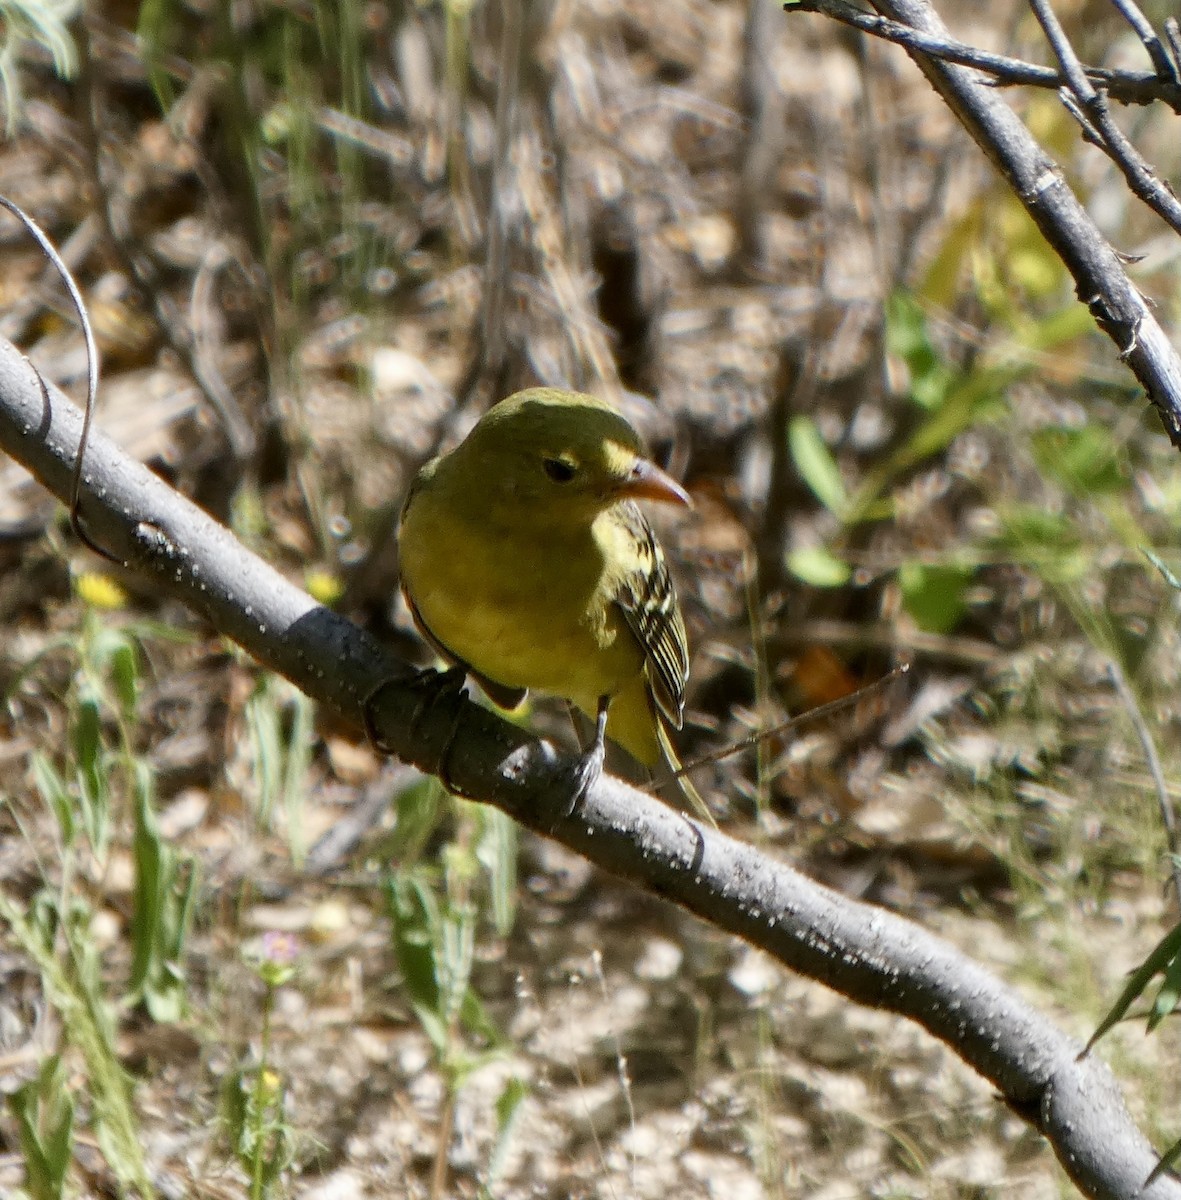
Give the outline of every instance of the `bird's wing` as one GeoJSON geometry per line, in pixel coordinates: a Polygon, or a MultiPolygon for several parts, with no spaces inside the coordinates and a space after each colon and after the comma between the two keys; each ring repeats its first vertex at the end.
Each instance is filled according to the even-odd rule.
{"type": "Polygon", "coordinates": [[[689,671],[687,636],[672,581],[663,552],[649,523],[637,506],[629,502],[621,506],[621,514],[636,546],[636,565],[623,579],[616,601],[630,630],[644,651],[650,690],[659,707],[677,728],[682,726],[686,685],[689,671]]]}
{"type": "MultiPolygon", "coordinates": [[[[527,696],[527,690],[501,684],[484,676],[444,644],[431,630],[424,619],[404,582],[401,589],[416,626],[424,639],[441,658],[456,666],[462,667],[467,674],[476,681],[488,696],[497,706],[509,710],[517,709],[527,696]]],[[[422,490],[428,486],[441,459],[436,458],[422,468],[413,481],[403,502],[399,522],[404,520],[414,499],[422,490]]]]}
{"type": "Polygon", "coordinates": [[[443,644],[434,634],[424,620],[408,590],[403,585],[402,592],[417,628],[427,642],[442,659],[456,666],[462,667],[467,674],[476,681],[491,700],[499,707],[509,710],[517,709],[527,697],[527,690],[501,684],[484,676],[443,644]]]}

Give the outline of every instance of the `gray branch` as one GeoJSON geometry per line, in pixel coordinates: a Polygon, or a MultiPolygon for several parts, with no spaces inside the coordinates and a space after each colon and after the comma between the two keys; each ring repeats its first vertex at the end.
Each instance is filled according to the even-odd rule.
{"type": "MultiPolygon", "coordinates": [[[[1076,292],[1155,404],[1171,442],[1181,449],[1181,360],[1139,291],[1128,278],[1116,250],[1106,241],[1068,185],[1058,164],[1043,150],[996,90],[984,83],[976,71],[928,54],[913,43],[906,50],[950,109],[1008,183],[1075,280],[1076,292]]],[[[892,20],[929,37],[947,39],[947,29],[927,0],[874,0],[874,8],[892,20]]]]}
{"type": "MultiPolygon", "coordinates": [[[[436,774],[443,768],[458,792],[496,804],[527,827],[558,840],[603,868],[658,894],[771,954],[788,967],[862,1003],[916,1020],[995,1086],[1004,1102],[1045,1135],[1066,1170],[1086,1195],[1105,1198],[1180,1198],[1181,1183],[1170,1174],[1143,1187],[1158,1158],[1134,1124],[1109,1069],[1095,1055],[1079,1060],[1080,1047],[995,975],[911,921],[828,890],[753,847],[697,823],[611,777],[600,780],[575,816],[564,815],[572,759],[471,702],[425,706],[412,669],[342,618],[321,607],[247,550],[226,530],[99,434],[86,451],[82,515],[93,541],[200,614],[265,665],[290,679],[317,701],[360,725],[366,700],[383,682],[371,713],[376,733],[402,760],[436,774]]],[[[22,463],[59,499],[67,497],[82,415],[56,388],[43,388],[30,363],[7,342],[0,341],[0,448],[22,463]]]]}
{"type": "MultiPolygon", "coordinates": [[[[823,15],[867,34],[948,62],[974,68],[991,76],[999,86],[1030,86],[1059,90],[1068,82],[1059,70],[979,49],[955,39],[945,32],[939,33],[890,20],[866,11],[845,0],[783,0],[787,12],[811,12],[823,15]]],[[[1181,113],[1181,90],[1174,72],[1166,59],[1167,73],[1143,73],[1088,66],[1083,68],[1087,78],[1119,102],[1144,106],[1160,102],[1181,113]]],[[[1166,21],[1167,33],[1172,29],[1166,21]]]]}

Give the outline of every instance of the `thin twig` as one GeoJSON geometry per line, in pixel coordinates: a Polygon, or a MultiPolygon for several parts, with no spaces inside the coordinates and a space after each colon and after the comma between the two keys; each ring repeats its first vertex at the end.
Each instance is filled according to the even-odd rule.
{"type": "MultiPolygon", "coordinates": [[[[1116,250],[1107,242],[1067,184],[1060,166],[1038,145],[1010,107],[971,69],[909,45],[908,52],[966,129],[1003,176],[1052,248],[1062,259],[1075,280],[1077,293],[1147,392],[1173,444],[1181,449],[1181,358],[1139,290],[1132,283],[1116,250]]],[[[947,31],[928,0],[872,0],[893,22],[938,39],[947,39],[947,31]]],[[[802,0],[822,12],[838,0],[802,0]]]]}
{"type": "Polygon", "coordinates": [[[1166,36],[1168,40],[1174,64],[1181,67],[1181,25],[1176,17],[1170,16],[1164,22],[1166,36]]]}
{"type": "Polygon", "coordinates": [[[1089,109],[1103,136],[1105,150],[1121,169],[1129,186],[1137,197],[1154,211],[1177,232],[1181,234],[1181,203],[1173,191],[1158,178],[1155,171],[1111,118],[1105,93],[1099,91],[1089,109]]]}
{"type": "Polygon", "coordinates": [[[1094,125],[1086,108],[1069,88],[1063,87],[1059,92],[1060,101],[1079,126],[1084,140],[1107,153],[1107,146],[1103,135],[1094,125]]]}
{"type": "MultiPolygon", "coordinates": [[[[814,12],[871,35],[948,62],[976,69],[993,76],[997,83],[1006,86],[1029,86],[1058,89],[1066,82],[1061,73],[1051,68],[984,51],[948,37],[934,34],[867,12],[842,0],[785,0],[784,7],[791,12],[814,12]]],[[[1181,114],[1181,86],[1152,73],[1118,71],[1086,65],[1085,74],[1121,103],[1145,105],[1161,102],[1181,114]]]]}
{"type": "Polygon", "coordinates": [[[1174,64],[1170,59],[1159,37],[1146,17],[1134,0],[1112,0],[1115,7],[1125,19],[1140,39],[1159,77],[1174,83],[1179,82],[1174,64]]]}
{"type": "Polygon", "coordinates": [[[667,783],[687,775],[704,765],[719,762],[748,749],[757,747],[768,739],[798,728],[826,719],[877,693],[909,672],[910,663],[902,663],[883,676],[847,695],[815,707],[788,720],[739,740],[718,751],[707,754],[683,764],[676,770],[665,775],[640,789],[646,792],[656,792],[667,783]]]}
{"type": "Polygon", "coordinates": [[[1081,123],[1086,137],[1106,153],[1120,168],[1131,190],[1177,232],[1181,234],[1181,202],[1159,179],[1151,167],[1111,118],[1105,91],[1096,89],[1088,77],[1048,0],[1030,0],[1030,5],[1057,58],[1076,103],[1063,98],[1068,111],[1081,123]]]}
{"type": "Polygon", "coordinates": [[[1047,0],[1030,0],[1030,5],[1058,61],[1067,85],[1086,106],[1094,96],[1095,92],[1086,75],[1070,41],[1047,0]]]}

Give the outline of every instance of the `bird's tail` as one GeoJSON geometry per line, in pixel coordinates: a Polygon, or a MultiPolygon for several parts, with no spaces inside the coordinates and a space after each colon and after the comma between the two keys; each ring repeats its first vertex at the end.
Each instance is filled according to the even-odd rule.
{"type": "Polygon", "coordinates": [[[661,749],[666,762],[673,773],[673,778],[682,795],[699,817],[705,820],[716,829],[717,824],[705,800],[686,774],[681,774],[683,767],[673,745],[667,729],[662,721],[657,718],[656,723],[661,749]]]}

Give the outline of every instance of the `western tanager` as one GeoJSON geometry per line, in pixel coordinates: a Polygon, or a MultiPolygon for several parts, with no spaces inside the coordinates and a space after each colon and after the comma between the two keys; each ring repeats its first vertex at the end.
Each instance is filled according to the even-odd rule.
{"type": "MultiPolygon", "coordinates": [[[[563,697],[597,721],[595,739],[584,758],[576,799],[601,769],[606,735],[650,768],[664,755],[676,766],[664,722],[681,727],[689,662],[685,629],[663,552],[636,499],[691,504],[683,488],[644,456],[636,431],[612,406],[591,396],[546,387],[517,393],[490,409],[455,450],[426,464],[414,480],[402,510],[399,538],[403,591],[420,630],[443,657],[464,668],[500,707],[517,707],[529,688],[563,697]]],[[[697,806],[701,800],[690,785],[683,790],[697,806]]]]}

